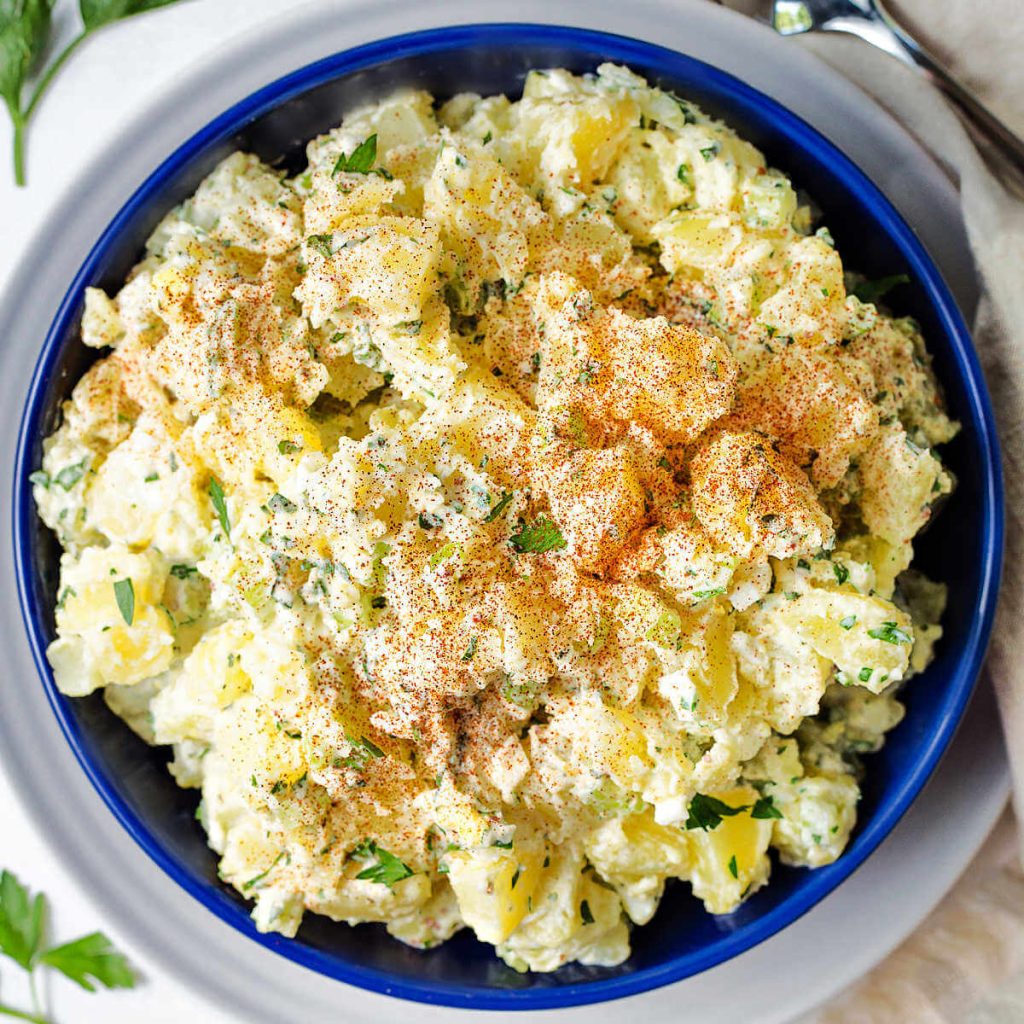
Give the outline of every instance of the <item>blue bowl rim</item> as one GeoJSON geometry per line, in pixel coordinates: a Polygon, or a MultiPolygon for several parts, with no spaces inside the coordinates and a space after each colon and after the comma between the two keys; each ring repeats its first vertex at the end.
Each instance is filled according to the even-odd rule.
{"type": "Polygon", "coordinates": [[[14,464],[12,533],[17,592],[33,659],[64,737],[97,793],[129,835],[170,878],[216,916],[261,945],[309,969],[378,994],[430,1004],[482,1010],[534,1010],[575,1006],[631,996],[695,975],[752,948],[800,918],[851,875],[893,829],[932,774],[956,730],[977,680],[992,627],[1001,574],[1004,532],[1003,477],[995,422],[984,378],[965,323],[945,281],[912,230],[868,176],[812,126],[768,96],[712,65],[659,45],[608,32],[562,26],[509,22],[473,24],[422,30],[370,42],[327,56],[286,74],[240,100],[186,140],[152,172],[123,205],[90,250],[61,301],[38,356],[21,419],[14,464]],[[925,291],[947,339],[968,399],[984,473],[981,528],[982,564],[974,617],[955,669],[940,724],[898,789],[858,831],[855,840],[827,875],[812,873],[794,897],[708,946],[656,966],[604,979],[536,989],[469,988],[428,979],[409,981],[379,970],[345,963],[323,951],[277,935],[257,932],[245,910],[226,894],[197,879],[162,848],[147,826],[118,795],[99,766],[91,761],[68,700],[56,688],[48,662],[42,612],[35,598],[29,539],[35,509],[28,477],[32,442],[41,424],[45,391],[66,334],[79,309],[84,289],[106,249],[143,204],[205,147],[224,140],[274,108],[323,83],[384,62],[450,50],[481,42],[515,45],[545,44],[602,51],[608,60],[657,66],[668,78],[684,67],[701,75],[723,103],[768,114],[794,144],[829,167],[841,184],[870,207],[925,291]]]}

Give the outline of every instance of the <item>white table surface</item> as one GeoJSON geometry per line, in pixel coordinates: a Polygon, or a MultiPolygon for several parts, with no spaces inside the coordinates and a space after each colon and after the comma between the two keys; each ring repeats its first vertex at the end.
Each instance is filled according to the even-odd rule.
{"type": "MultiPolygon", "coordinates": [[[[28,145],[28,188],[15,188],[11,171],[9,123],[5,114],[0,115],[0,289],[5,286],[27,242],[72,179],[115,132],[118,127],[192,63],[207,56],[242,29],[255,26],[304,0],[188,0],[177,5],[120,23],[95,35],[66,63],[32,120],[28,145]]],[[[144,981],[136,990],[91,995],[58,977],[51,985],[54,1018],[64,1024],[82,1024],[102,1020],[106,1024],[183,1024],[237,1024],[237,1019],[189,992],[178,980],[156,964],[128,950],[144,981]]],[[[62,941],[100,928],[118,942],[117,930],[105,919],[103,910],[80,890],[18,805],[0,765],[0,866],[12,871],[35,889],[43,889],[51,899],[53,938],[62,941]]],[[[0,976],[4,1003],[28,1008],[29,1000],[17,967],[0,958],[0,976]]],[[[75,31],[75,4],[59,0],[56,15],[62,41],[75,31]]]]}

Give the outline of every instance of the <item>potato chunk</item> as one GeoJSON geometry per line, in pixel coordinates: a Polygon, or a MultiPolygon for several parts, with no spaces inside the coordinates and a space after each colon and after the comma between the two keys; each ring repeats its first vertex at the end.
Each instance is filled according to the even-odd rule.
{"type": "Polygon", "coordinates": [[[831,545],[834,535],[831,521],[819,503],[807,478],[791,461],[773,449],[767,437],[751,432],[723,432],[699,450],[692,463],[692,499],[694,511],[706,531],[713,539],[742,557],[747,557],[756,546],[772,557],[783,558],[800,553],[809,554],[831,545]]]}
{"type": "Polygon", "coordinates": [[[636,321],[616,309],[599,308],[590,293],[578,288],[574,280],[558,273],[544,278],[533,308],[542,331],[541,370],[536,400],[542,409],[574,409],[598,423],[610,419],[622,425],[634,422],[646,428],[666,443],[686,443],[730,409],[738,370],[725,343],[659,317],[636,321]]]}

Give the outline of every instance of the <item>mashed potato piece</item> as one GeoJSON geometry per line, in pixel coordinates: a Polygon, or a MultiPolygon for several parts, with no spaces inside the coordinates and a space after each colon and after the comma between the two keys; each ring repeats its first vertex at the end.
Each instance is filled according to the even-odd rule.
{"type": "Polygon", "coordinates": [[[198,818],[220,860],[220,876],[253,903],[258,928],[293,935],[307,910],[351,923],[381,921],[401,941],[426,949],[467,926],[517,970],[617,964],[629,955],[629,924],[649,921],[670,878],[684,880],[712,914],[728,914],[769,879],[773,848],[786,863],[816,868],[840,856],[855,821],[861,754],[875,750],[903,714],[894,689],[926,664],[939,637],[944,588],[910,572],[913,539],[953,484],[933,446],[953,437],[918,329],[850,296],[840,257],[783,175],[725,125],[618,66],[579,78],[561,69],[530,73],[521,100],[461,95],[438,107],[426,93],[406,91],[351,114],[308,148],[309,168],[293,178],[244,153],[230,156],[154,232],[144,257],[116,297],[88,290],[82,341],[107,352],[78,383],[34,477],[37,508],[64,547],[50,660],[60,689],[78,697],[96,691],[148,742],[171,745],[177,783],[202,790],[198,818]]]}

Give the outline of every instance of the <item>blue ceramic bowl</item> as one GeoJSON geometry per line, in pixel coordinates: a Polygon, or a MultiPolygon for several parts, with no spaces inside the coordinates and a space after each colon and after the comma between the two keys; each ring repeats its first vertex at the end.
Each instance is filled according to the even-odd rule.
{"type": "Polygon", "coordinates": [[[314,970],[367,989],[408,999],[479,1009],[542,1009],[613,999],[660,986],[707,969],[761,942],[806,912],[850,875],[888,834],[928,779],[955,731],[976,680],[990,630],[999,577],[1003,532],[1000,463],[989,399],[967,330],[941,277],[908,226],[858,168],[808,125],[763,95],[715,68],[656,46],[591,31],[530,25],[488,25],[427,31],[381,41],[326,58],[280,79],[236,105],[195,135],[154,171],[104,231],[70,286],[46,337],[25,407],[19,440],[13,501],[16,568],[24,618],[39,673],[69,743],[106,804],[143,849],[188,893],[251,939],[314,970]],[[444,97],[459,91],[518,94],[529,68],[561,66],[588,72],[604,61],[621,62],[725,119],[816,199],[848,265],[872,276],[906,272],[912,282],[891,293],[893,307],[921,321],[952,411],[964,429],[943,454],[960,481],[955,496],[919,544],[918,565],[952,586],[937,660],[906,692],[908,713],[881,753],[870,759],[857,831],[839,862],[814,871],[774,866],[771,884],[728,917],[709,916],[682,883],[670,887],[653,922],[633,932],[633,956],[615,969],[568,966],[552,974],[516,974],[465,931],[435,951],[417,952],[388,937],[381,925],[352,928],[309,915],[295,940],[255,932],[244,900],[217,879],[215,858],[193,818],[196,796],[172,783],[163,751],[148,748],[106,709],[100,696],[68,701],[56,691],[43,651],[53,637],[59,547],[36,517],[27,475],[40,464],[42,439],[57,425],[60,404],[95,356],[78,341],[85,286],[116,289],[142,252],[144,241],[165,211],[188,196],[220,159],[239,147],[295,168],[302,164],[304,141],[334,125],[345,110],[411,83],[444,97]]]}

